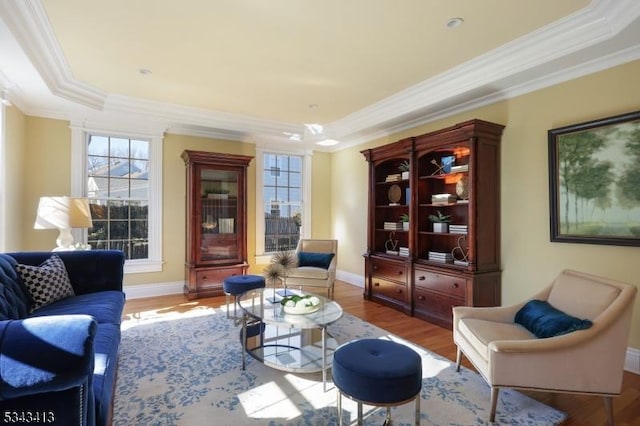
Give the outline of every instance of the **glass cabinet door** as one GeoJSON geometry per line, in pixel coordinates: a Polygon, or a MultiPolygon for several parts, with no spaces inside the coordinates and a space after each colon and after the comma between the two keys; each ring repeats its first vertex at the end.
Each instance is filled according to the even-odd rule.
{"type": "Polygon", "coordinates": [[[239,258],[238,229],[239,202],[238,191],[240,180],[240,173],[236,170],[229,170],[200,167],[199,173],[200,193],[198,213],[200,226],[198,237],[200,258],[198,262],[215,263],[219,261],[226,262],[239,258]]]}

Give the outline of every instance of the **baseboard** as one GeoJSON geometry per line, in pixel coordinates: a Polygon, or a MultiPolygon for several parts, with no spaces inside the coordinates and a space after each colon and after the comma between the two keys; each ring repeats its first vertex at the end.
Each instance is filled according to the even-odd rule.
{"type": "MultiPolygon", "coordinates": [[[[183,293],[184,281],[174,282],[125,286],[124,289],[127,299],[132,299],[179,294],[183,293]]],[[[625,364],[624,369],[632,373],[640,375],[640,349],[628,347],[626,353],[625,364]]],[[[341,281],[364,289],[364,276],[344,271],[337,271],[336,278],[341,281]]]]}
{"type": "Polygon", "coordinates": [[[153,297],[177,294],[183,293],[184,281],[178,281],[180,282],[159,283],[124,286],[124,291],[126,295],[127,299],[132,299],[153,297]]]}
{"type": "Polygon", "coordinates": [[[628,347],[626,352],[625,365],[625,370],[636,374],[640,375],[640,349],[628,347]]]}
{"type": "Polygon", "coordinates": [[[364,288],[364,276],[357,274],[352,273],[338,270],[336,273],[336,278],[341,281],[363,288],[364,288]]]}

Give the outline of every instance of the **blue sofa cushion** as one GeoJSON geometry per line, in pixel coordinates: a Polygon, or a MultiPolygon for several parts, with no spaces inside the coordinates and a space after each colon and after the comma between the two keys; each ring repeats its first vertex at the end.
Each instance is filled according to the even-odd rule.
{"type": "Polygon", "coordinates": [[[75,315],[71,316],[52,316],[3,321],[0,324],[0,400],[34,394],[40,392],[56,391],[85,384],[94,364],[93,351],[97,325],[94,319],[85,315],[75,315]]]}
{"type": "Polygon", "coordinates": [[[125,300],[125,296],[123,292],[113,290],[74,296],[76,297],[63,299],[34,311],[30,316],[66,315],[83,314],[92,316],[99,323],[120,324],[125,300]]]}
{"type": "Polygon", "coordinates": [[[17,263],[13,257],[4,254],[0,254],[0,320],[17,319],[25,318],[30,310],[32,302],[27,290],[22,283],[15,268],[17,263]]]}
{"type": "Polygon", "coordinates": [[[540,300],[530,300],[516,313],[515,322],[523,326],[528,330],[539,338],[545,338],[557,336],[584,329],[591,327],[592,323],[589,319],[580,319],[569,315],[557,309],[546,301],[540,300]]]}
{"type": "Polygon", "coordinates": [[[324,269],[328,269],[334,256],[334,253],[323,253],[307,252],[300,251],[298,254],[298,266],[301,267],[307,266],[310,267],[316,267],[324,269]]]}
{"type": "Polygon", "coordinates": [[[19,264],[15,265],[17,270],[21,276],[22,281],[29,291],[33,302],[31,309],[32,311],[59,300],[75,295],[74,291],[72,287],[63,261],[57,255],[53,255],[38,266],[19,264]]]}
{"type": "Polygon", "coordinates": [[[113,400],[116,375],[118,350],[121,334],[119,325],[111,324],[98,324],[98,329],[95,341],[95,358],[93,380],[93,389],[95,401],[96,421],[96,425],[108,425],[108,419],[113,400]]]}
{"type": "MultiPolygon", "coordinates": [[[[67,272],[76,295],[97,292],[107,290],[122,290],[125,257],[123,252],[119,250],[81,250],[77,251],[61,251],[56,253],[64,262],[67,272]]],[[[6,254],[12,257],[20,264],[39,265],[51,256],[51,252],[15,252],[6,254]]]]}

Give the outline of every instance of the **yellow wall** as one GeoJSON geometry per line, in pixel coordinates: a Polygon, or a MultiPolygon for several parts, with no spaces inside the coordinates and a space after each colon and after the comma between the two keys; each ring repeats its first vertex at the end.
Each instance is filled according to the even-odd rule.
{"type": "MultiPolygon", "coordinates": [[[[506,125],[502,142],[502,182],[501,189],[503,292],[503,304],[509,304],[531,295],[545,285],[563,268],[572,268],[638,284],[637,274],[632,268],[640,253],[640,248],[558,243],[549,242],[549,220],[547,130],[640,109],[640,87],[636,84],[640,71],[640,60],[628,64],[422,126],[359,146],[331,154],[315,153],[313,157],[313,213],[312,236],[318,238],[334,236],[339,239],[338,270],[356,277],[363,276],[363,253],[366,247],[367,187],[367,164],[359,150],[441,128],[467,119],[478,118],[506,125]]],[[[24,235],[12,238],[15,250],[50,249],[54,243],[56,231],[34,231],[32,225],[39,196],[69,193],[70,133],[67,122],[23,116],[9,107],[8,131],[14,141],[8,143],[19,155],[22,150],[15,145],[16,141],[25,141],[23,154],[28,163],[19,176],[14,169],[12,179],[24,190],[19,211],[12,213],[24,235]]],[[[185,172],[180,154],[184,149],[207,150],[255,156],[255,147],[250,144],[167,134],[164,141],[163,188],[164,269],[161,273],[126,275],[126,285],[175,282],[183,280],[185,234],[184,223],[185,172]]],[[[255,242],[255,165],[253,161],[249,169],[249,205],[248,253],[253,272],[259,273],[263,267],[254,264],[255,242]]],[[[630,345],[640,349],[640,297],[636,302],[630,345]]]]}
{"type": "MultiPolygon", "coordinates": [[[[367,164],[360,150],[451,125],[468,119],[477,118],[506,125],[502,140],[501,181],[502,266],[503,270],[502,303],[510,304],[529,296],[547,284],[564,268],[571,268],[635,284],[640,283],[635,265],[640,257],[640,247],[602,246],[598,245],[555,243],[549,241],[549,215],[547,130],[633,111],[640,110],[640,87],[637,83],[640,72],[640,60],[635,62],[442,120],[357,147],[338,152],[333,156],[333,176],[339,176],[332,192],[334,228],[340,240],[339,270],[362,275],[364,262],[360,255],[366,248],[366,226],[363,219],[367,214],[367,193],[366,189],[367,164]]],[[[635,306],[630,343],[631,347],[640,348],[640,296],[635,306]]]]}
{"type": "MultiPolygon", "coordinates": [[[[19,129],[24,129],[23,143],[25,152],[31,162],[29,170],[36,170],[38,173],[24,173],[24,167],[16,167],[20,172],[14,180],[23,181],[24,195],[15,214],[23,219],[20,228],[24,237],[11,249],[18,250],[50,250],[55,244],[57,230],[32,230],[39,197],[45,195],[64,195],[70,193],[70,166],[71,132],[66,121],[30,117],[26,117],[16,110],[16,117],[22,117],[23,124],[17,118],[8,123],[13,133],[18,133],[19,129]]],[[[184,280],[185,248],[185,222],[186,173],[181,154],[186,149],[255,156],[255,144],[180,135],[166,134],[163,143],[163,255],[163,271],[154,273],[126,274],[125,285],[131,285],[180,282],[184,280]]],[[[330,170],[331,155],[327,153],[314,153],[312,157],[312,237],[331,238],[330,191],[327,178],[330,170]]],[[[256,161],[252,160],[248,169],[248,242],[248,258],[251,272],[260,273],[264,267],[255,263],[255,223],[256,161]]]]}
{"type": "Polygon", "coordinates": [[[21,111],[14,107],[7,107],[5,111],[5,156],[7,160],[5,164],[5,171],[6,187],[4,211],[6,215],[7,226],[5,239],[7,251],[17,251],[23,247],[23,237],[22,228],[29,219],[24,217],[22,207],[24,198],[24,183],[23,179],[26,138],[26,124],[27,118],[21,111]]]}

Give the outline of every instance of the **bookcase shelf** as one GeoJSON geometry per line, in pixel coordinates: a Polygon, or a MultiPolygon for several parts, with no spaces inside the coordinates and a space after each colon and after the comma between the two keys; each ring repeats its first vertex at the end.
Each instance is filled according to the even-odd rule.
{"type": "MultiPolygon", "coordinates": [[[[386,145],[362,151],[369,164],[369,213],[367,251],[365,255],[365,297],[444,326],[450,326],[452,321],[451,308],[456,305],[485,306],[499,305],[501,297],[499,193],[500,139],[504,126],[480,120],[471,120],[441,130],[405,139],[386,145]],[[429,216],[439,211],[450,218],[451,226],[457,227],[456,232],[434,232],[429,216]],[[384,222],[399,222],[402,213],[409,217],[409,227],[406,231],[385,229],[384,222]],[[390,187],[397,185],[401,192],[397,205],[389,205],[390,187]],[[387,181],[396,178],[402,163],[409,164],[409,179],[387,181]],[[388,254],[389,247],[404,247],[409,256],[388,254]]],[[[398,190],[394,189],[392,195],[397,198],[398,190]]]]}

